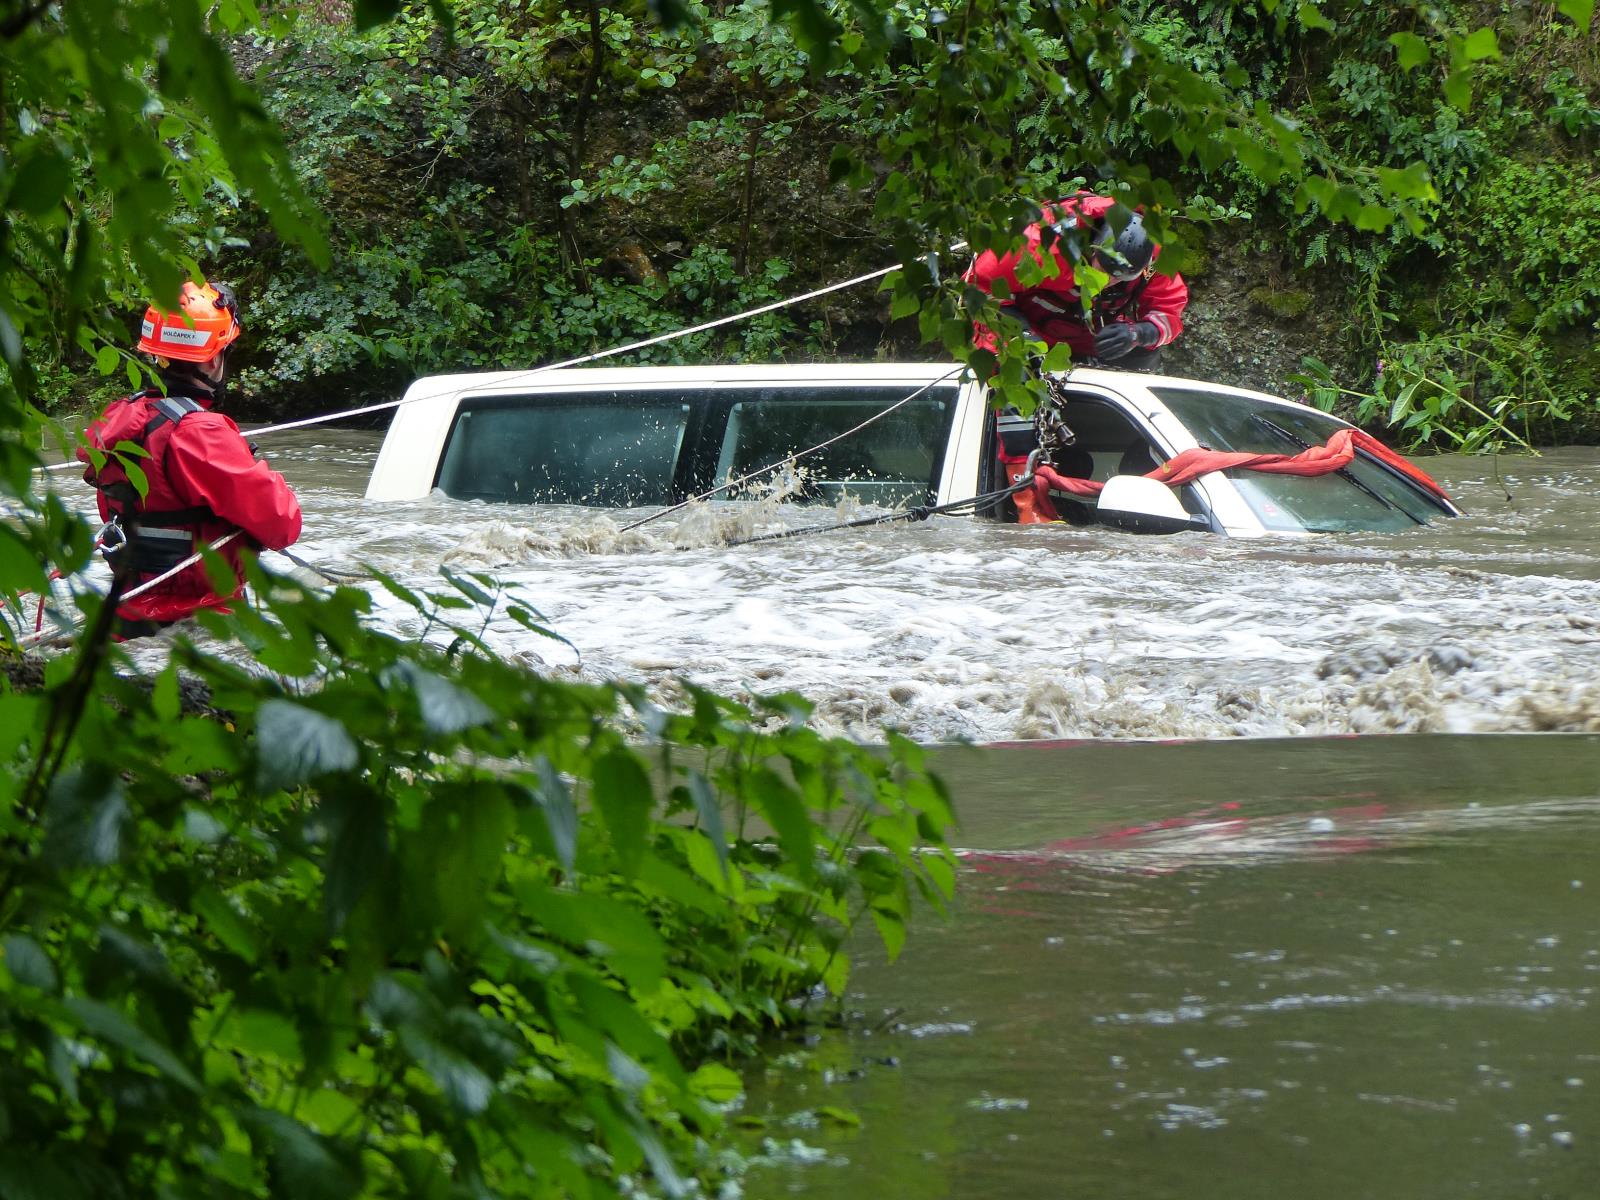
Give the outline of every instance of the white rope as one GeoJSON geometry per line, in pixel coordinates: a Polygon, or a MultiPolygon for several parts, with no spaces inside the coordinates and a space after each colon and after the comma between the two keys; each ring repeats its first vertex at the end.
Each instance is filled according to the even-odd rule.
{"type": "MultiPolygon", "coordinates": [[[[552,371],[578,366],[686,337],[804,302],[890,274],[904,265],[897,264],[805,293],[693,326],[578,357],[545,365],[515,374],[501,382],[512,384],[552,371]]],[[[435,399],[452,394],[453,389],[413,396],[352,409],[271,425],[248,431],[252,438],[274,433],[341,420],[435,399]]],[[[46,473],[80,467],[81,463],[74,461],[35,469],[46,473]]],[[[966,242],[952,245],[951,252],[965,248],[966,242]]]]}
{"type": "MultiPolygon", "coordinates": [[[[152,579],[145,582],[123,594],[118,601],[119,605],[136,598],[154,589],[201,560],[206,551],[197,551],[178,564],[152,579]]],[[[17,641],[18,649],[27,649],[47,639],[66,636],[70,633],[76,633],[81,627],[81,622],[74,622],[70,630],[59,627],[49,630],[42,630],[17,641]]],[[[217,551],[243,534],[244,530],[233,530],[210,543],[208,550],[217,551]]]]}
{"type": "MultiPolygon", "coordinates": [[[[885,276],[903,267],[898,263],[850,279],[690,327],[517,373],[502,382],[514,383],[560,369],[574,367],[676,340],[748,319],[836,292],[885,276]]],[[[631,529],[775,469],[787,462],[819,451],[897,409],[932,386],[961,371],[960,366],[845,433],[663,511],[625,528],[631,529]]],[[[251,438],[340,420],[440,398],[453,393],[454,388],[249,430],[251,438]]],[[[199,551],[174,568],[124,595],[124,602],[146,592],[200,560],[199,551]]],[[[59,629],[35,634],[17,641],[20,649],[64,633],[59,629]]],[[[36,473],[49,473],[80,468],[83,464],[76,460],[35,468],[36,473]]],[[[237,530],[213,542],[210,549],[217,550],[243,532],[237,530]]],[[[953,243],[949,252],[964,250],[966,242],[953,243]]]]}

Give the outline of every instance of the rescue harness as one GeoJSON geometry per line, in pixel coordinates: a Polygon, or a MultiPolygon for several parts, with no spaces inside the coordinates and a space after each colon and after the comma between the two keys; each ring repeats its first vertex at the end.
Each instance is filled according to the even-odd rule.
{"type": "MultiPolygon", "coordinates": [[[[112,454],[98,470],[91,463],[83,477],[104,495],[112,516],[97,538],[102,553],[110,566],[139,575],[162,574],[174,568],[195,552],[195,531],[190,526],[218,519],[208,505],[154,510],[141,508],[142,498],[129,476],[125,463],[112,454]]],[[[159,395],[146,391],[129,398],[149,398],[154,412],[136,438],[129,439],[154,460],[159,459],[161,475],[166,479],[166,457],[173,433],[187,416],[207,410],[197,401],[188,397],[159,395]],[[153,451],[150,444],[154,434],[170,425],[171,430],[153,451]]]]}

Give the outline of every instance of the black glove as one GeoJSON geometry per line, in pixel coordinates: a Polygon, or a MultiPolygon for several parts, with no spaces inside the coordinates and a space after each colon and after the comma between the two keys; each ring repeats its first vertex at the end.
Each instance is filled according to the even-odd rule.
{"type": "Polygon", "coordinates": [[[1121,359],[1137,348],[1155,345],[1159,337],[1159,329],[1151,322],[1145,321],[1137,322],[1115,321],[1095,333],[1095,356],[1108,362],[1121,359]]]}

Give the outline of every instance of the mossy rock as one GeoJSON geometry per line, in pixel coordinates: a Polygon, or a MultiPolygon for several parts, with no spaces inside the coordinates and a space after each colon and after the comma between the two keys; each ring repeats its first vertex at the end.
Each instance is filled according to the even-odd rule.
{"type": "Polygon", "coordinates": [[[1186,242],[1182,248],[1182,256],[1177,265],[1179,272],[1187,279],[1198,279],[1208,274],[1211,268],[1212,260],[1209,251],[1203,246],[1195,242],[1186,242]]]}
{"type": "Polygon", "coordinates": [[[1532,329],[1540,315],[1539,306],[1530,299],[1524,299],[1513,304],[1507,312],[1505,318],[1506,323],[1515,329],[1524,332],[1532,329]]]}
{"type": "Polygon", "coordinates": [[[1283,320],[1295,320],[1301,317],[1310,309],[1314,298],[1308,291],[1261,286],[1251,289],[1247,294],[1247,298],[1256,309],[1283,320]]]}
{"type": "Polygon", "coordinates": [[[1406,303],[1400,308],[1399,317],[1402,325],[1421,334],[1437,334],[1443,332],[1443,323],[1440,316],[1439,307],[1433,298],[1419,298],[1406,303]]]}
{"type": "Polygon", "coordinates": [[[1569,330],[1550,338],[1552,364],[1551,375],[1558,391],[1595,397],[1600,403],[1600,352],[1588,332],[1580,330],[1569,330]]]}

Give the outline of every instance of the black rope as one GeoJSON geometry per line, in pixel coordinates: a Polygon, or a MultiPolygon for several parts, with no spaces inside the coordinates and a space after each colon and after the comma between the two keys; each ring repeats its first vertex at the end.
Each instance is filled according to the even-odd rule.
{"type": "Polygon", "coordinates": [[[922,521],[932,516],[956,512],[969,507],[990,506],[1032,485],[1031,473],[1011,487],[939,506],[929,505],[915,506],[901,511],[835,524],[811,526],[742,538],[724,543],[728,547],[733,547],[855,528],[867,527],[898,521],[922,521]]]}
{"type": "Polygon", "coordinates": [[[369,574],[319,567],[313,564],[286,549],[275,551],[297,566],[315,573],[332,582],[343,580],[352,581],[363,581],[370,578],[369,574]]]}

